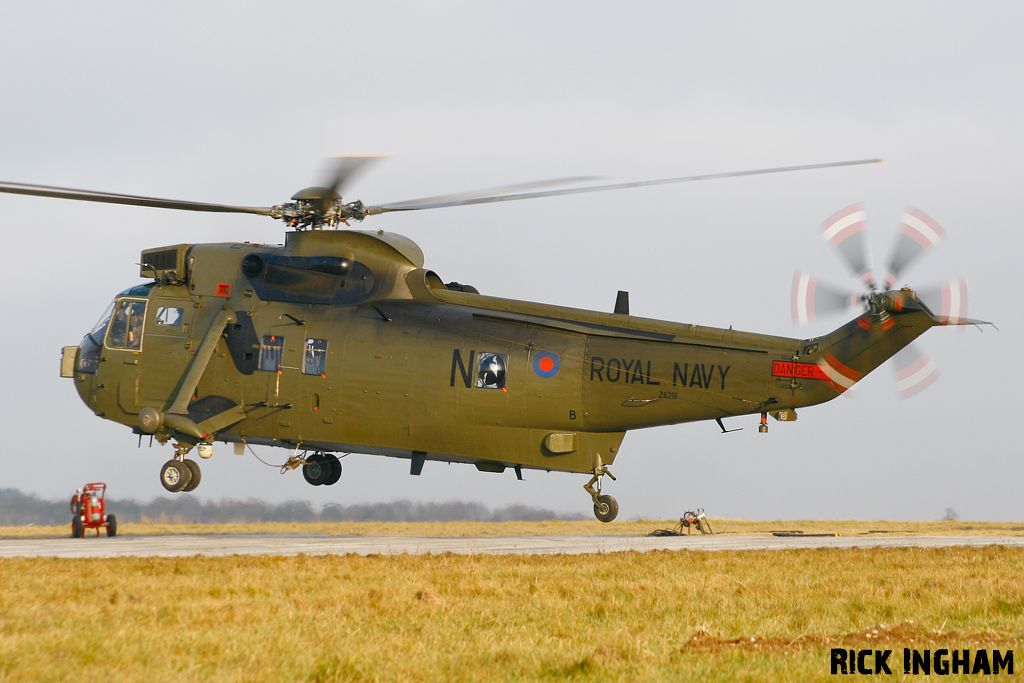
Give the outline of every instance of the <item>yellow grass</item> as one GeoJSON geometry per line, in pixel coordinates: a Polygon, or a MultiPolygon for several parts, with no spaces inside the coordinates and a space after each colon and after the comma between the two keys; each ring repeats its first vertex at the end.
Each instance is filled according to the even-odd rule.
{"type": "MultiPolygon", "coordinates": [[[[276,533],[323,534],[345,536],[376,535],[451,536],[523,536],[582,535],[645,535],[657,529],[672,528],[678,524],[678,519],[659,520],[617,521],[608,525],[597,521],[493,522],[348,522],[326,523],[203,524],[153,523],[119,525],[118,534],[129,536],[185,534],[190,535],[276,533]]],[[[843,536],[874,535],[907,535],[946,536],[953,535],[1024,536],[1024,523],[970,522],[919,522],[832,520],[760,521],[711,519],[712,528],[719,535],[770,535],[773,531],[800,530],[806,533],[836,533],[843,536]]],[[[70,536],[70,520],[67,525],[53,526],[0,527],[0,539],[65,537],[70,536]]]]}
{"type": "MultiPolygon", "coordinates": [[[[588,556],[339,556],[0,560],[0,680],[203,681],[457,681],[528,680],[633,681],[829,680],[829,647],[1016,648],[1024,641],[1024,549],[979,548],[620,553],[588,556]]],[[[899,676],[898,653],[891,663],[899,676]]]]}

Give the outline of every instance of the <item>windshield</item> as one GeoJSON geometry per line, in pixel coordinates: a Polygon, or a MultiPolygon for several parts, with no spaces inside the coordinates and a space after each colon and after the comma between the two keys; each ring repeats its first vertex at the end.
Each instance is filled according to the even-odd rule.
{"type": "Polygon", "coordinates": [[[111,302],[104,313],[90,331],[83,339],[79,346],[78,361],[76,371],[80,373],[95,374],[102,346],[102,340],[114,309],[115,302],[111,302]]]}
{"type": "MultiPolygon", "coordinates": [[[[148,284],[132,287],[123,291],[109,304],[104,313],[79,345],[78,363],[76,369],[78,373],[95,374],[103,343],[103,338],[109,324],[119,297],[126,296],[146,297],[154,283],[148,284]]],[[[127,312],[126,320],[130,318],[135,309],[130,306],[127,312]]],[[[143,302],[137,317],[144,312],[145,306],[143,302]]],[[[129,348],[138,348],[137,344],[129,348]]]]}

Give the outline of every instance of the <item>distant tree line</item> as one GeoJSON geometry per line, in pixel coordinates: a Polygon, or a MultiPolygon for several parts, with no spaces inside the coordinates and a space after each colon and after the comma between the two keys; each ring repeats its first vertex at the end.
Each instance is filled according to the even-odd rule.
{"type": "MultiPolygon", "coordinates": [[[[147,502],[107,497],[108,512],[116,515],[119,523],[188,523],[211,524],[234,523],[375,521],[379,522],[472,521],[500,522],[589,519],[585,514],[568,514],[522,505],[512,505],[492,510],[481,503],[452,501],[443,503],[425,503],[406,500],[354,505],[327,504],[318,509],[306,501],[290,501],[274,503],[254,499],[244,500],[224,499],[216,501],[202,501],[188,494],[181,494],[172,498],[155,498],[147,502]]],[[[70,523],[69,500],[48,500],[10,488],[0,489],[0,526],[49,525],[70,523]]]]}

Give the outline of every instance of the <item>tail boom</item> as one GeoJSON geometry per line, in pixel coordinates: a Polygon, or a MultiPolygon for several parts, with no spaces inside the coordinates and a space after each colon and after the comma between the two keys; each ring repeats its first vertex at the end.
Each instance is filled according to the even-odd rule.
{"type": "Polygon", "coordinates": [[[918,299],[912,290],[905,289],[877,294],[870,298],[868,311],[825,336],[805,341],[802,347],[809,351],[801,360],[807,363],[815,363],[819,369],[815,376],[823,381],[803,384],[796,391],[797,404],[811,405],[829,400],[852,389],[854,385],[932,327],[942,325],[967,324],[976,322],[961,318],[937,317],[918,299]]]}

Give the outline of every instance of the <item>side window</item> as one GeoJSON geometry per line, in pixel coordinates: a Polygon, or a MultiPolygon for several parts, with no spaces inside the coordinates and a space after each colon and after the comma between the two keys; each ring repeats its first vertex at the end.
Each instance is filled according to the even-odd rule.
{"type": "Polygon", "coordinates": [[[146,306],[146,301],[126,300],[120,300],[115,306],[112,316],[108,338],[108,346],[115,348],[137,350],[141,349],[141,344],[146,306]]]}
{"type": "Polygon", "coordinates": [[[308,375],[325,375],[326,371],[326,363],[327,357],[328,341],[323,339],[306,338],[302,372],[308,375]]]}
{"type": "Polygon", "coordinates": [[[283,355],[284,337],[277,335],[264,335],[261,341],[259,359],[259,371],[276,372],[280,369],[283,355]]]}
{"type": "Polygon", "coordinates": [[[496,389],[504,389],[506,385],[506,371],[508,359],[508,354],[481,352],[478,360],[476,382],[475,386],[479,388],[496,389]]]}
{"type": "Polygon", "coordinates": [[[155,320],[156,324],[160,326],[177,327],[181,325],[183,314],[183,308],[163,307],[158,307],[155,320]]]}

